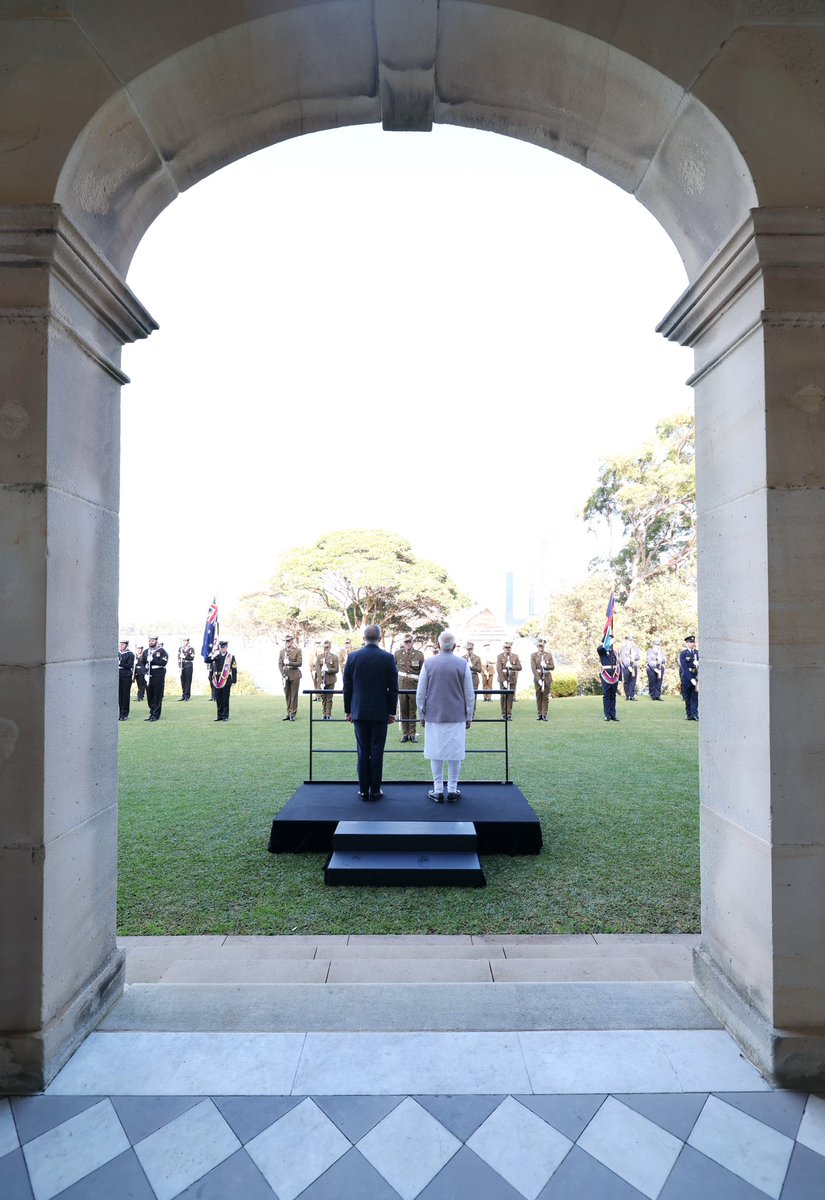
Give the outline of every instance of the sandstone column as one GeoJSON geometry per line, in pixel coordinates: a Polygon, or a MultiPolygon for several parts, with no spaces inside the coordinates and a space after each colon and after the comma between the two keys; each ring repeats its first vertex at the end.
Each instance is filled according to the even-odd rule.
{"type": "Polygon", "coordinates": [[[34,1091],[45,1085],[122,990],[123,961],[115,945],[117,756],[114,653],[117,639],[119,440],[120,345],[150,333],[155,324],[114,272],[53,206],[0,209],[0,495],[0,999],[0,1091],[34,1091]]]}
{"type": "Polygon", "coordinates": [[[699,527],[700,671],[703,939],[694,964],[699,992],[765,1073],[784,1086],[821,1086],[825,1078],[825,531],[825,209],[757,209],[662,322],[661,331],[696,350],[697,498],[699,527]]]}

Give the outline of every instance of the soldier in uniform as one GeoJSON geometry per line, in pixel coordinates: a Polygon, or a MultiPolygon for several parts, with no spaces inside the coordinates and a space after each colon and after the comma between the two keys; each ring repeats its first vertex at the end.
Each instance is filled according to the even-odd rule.
{"type": "Polygon", "coordinates": [[[354,651],[351,639],[347,638],[339,653],[339,662],[341,672],[345,669],[347,659],[354,651]]]}
{"type": "Polygon", "coordinates": [[[547,722],[548,705],[552,687],[552,672],[555,668],[554,660],[552,654],[546,650],[546,639],[540,638],[537,642],[537,649],[531,656],[531,667],[534,681],[537,707],[537,720],[547,722]]]}
{"type": "Polygon", "coordinates": [[[474,643],[467,640],[463,657],[467,660],[470,666],[473,688],[475,692],[479,689],[480,677],[483,671],[482,662],[480,656],[474,653],[474,643]]]}
{"type": "Polygon", "coordinates": [[[216,721],[229,721],[229,707],[231,687],[237,682],[237,664],[234,656],[228,649],[228,643],[225,639],[218,642],[218,652],[210,658],[209,672],[210,684],[214,687],[216,695],[217,711],[216,721]]]}
{"type": "Polygon", "coordinates": [[[647,655],[647,674],[650,699],[654,701],[662,701],[661,695],[666,664],[666,658],[660,639],[654,639],[650,650],[647,655]]]}
{"type": "Polygon", "coordinates": [[[144,700],[145,695],[147,667],[147,659],[148,657],[146,649],[141,645],[136,647],[135,656],[135,661],[134,678],[137,685],[137,701],[140,702],[144,700]]]}
{"type": "Polygon", "coordinates": [[[417,711],[415,694],[424,660],[423,651],[414,648],[412,633],[405,635],[400,649],[394,653],[398,671],[399,703],[401,726],[401,742],[417,742],[417,729],[416,725],[417,711]],[[401,694],[401,689],[412,689],[414,694],[401,694]]]}
{"type": "Polygon", "coordinates": [[[500,689],[508,689],[513,693],[509,695],[500,696],[502,717],[507,721],[512,721],[512,706],[517,686],[518,676],[522,668],[519,657],[512,652],[512,641],[504,642],[503,651],[498,656],[496,662],[496,670],[500,689]]]}
{"type": "Polygon", "coordinates": [[[633,638],[628,636],[622,646],[620,653],[620,660],[622,672],[622,680],[626,701],[635,701],[638,672],[638,666],[641,659],[641,653],[633,638]]]}
{"type": "Polygon", "coordinates": [[[616,713],[616,699],[622,672],[621,665],[612,643],[607,648],[603,643],[598,645],[596,649],[600,660],[601,668],[600,673],[603,695],[604,720],[608,722],[619,722],[616,713]]]}
{"type": "MultiPolygon", "coordinates": [[[[315,674],[318,681],[316,686],[322,689],[330,690],[335,688],[337,676],[339,669],[339,657],[332,650],[330,641],[326,640],[323,644],[323,649],[316,659],[315,674]]],[[[322,695],[323,707],[323,721],[331,720],[332,715],[333,695],[322,695]]]]}
{"type": "Polygon", "coordinates": [[[147,679],[146,692],[149,709],[149,716],[144,720],[152,722],[160,720],[165,684],[165,675],[169,657],[162,644],[159,644],[157,634],[149,637],[149,644],[147,652],[147,679]]]}
{"type": "Polygon", "coordinates": [[[302,650],[295,645],[294,636],[288,635],[285,639],[285,646],[280,652],[278,661],[283,680],[287,711],[284,721],[294,721],[296,718],[301,677],[302,657],[302,650]]]}
{"type": "Polygon", "coordinates": [[[483,702],[491,702],[491,697],[488,692],[493,686],[495,667],[496,663],[491,651],[490,643],[485,643],[484,648],[484,654],[482,660],[482,689],[487,693],[483,697],[483,702]]]}
{"type": "MultiPolygon", "coordinates": [[[[314,644],[314,649],[310,658],[311,670],[313,689],[319,690],[323,688],[322,676],[319,666],[319,662],[322,652],[322,643],[317,639],[314,644]]],[[[313,695],[312,701],[317,702],[322,698],[317,695],[313,695]]]]}
{"type": "Polygon", "coordinates": [[[195,650],[190,644],[189,639],[185,638],[178,652],[178,664],[180,672],[181,693],[180,702],[190,701],[195,650]]]}
{"type": "Polygon", "coordinates": [[[698,670],[699,654],[694,636],[690,635],[685,638],[685,648],[679,654],[679,668],[681,689],[686,711],[686,720],[691,721],[699,721],[698,670]]]}
{"type": "Polygon", "coordinates": [[[131,687],[135,669],[135,654],[129,650],[129,640],[124,640],[119,643],[118,686],[119,720],[124,721],[128,719],[130,710],[130,701],[131,687]]]}

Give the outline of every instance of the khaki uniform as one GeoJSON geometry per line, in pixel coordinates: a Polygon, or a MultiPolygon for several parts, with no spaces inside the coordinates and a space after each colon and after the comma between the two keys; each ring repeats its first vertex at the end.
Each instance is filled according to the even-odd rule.
{"type": "Polygon", "coordinates": [[[288,650],[284,647],[280,652],[278,662],[284,685],[287,713],[291,720],[295,720],[297,710],[301,679],[302,653],[299,647],[294,647],[288,650]]]}
{"type": "MultiPolygon", "coordinates": [[[[398,682],[399,689],[417,689],[420,673],[425,660],[422,650],[402,646],[395,654],[399,677],[398,682]]],[[[417,741],[416,724],[417,711],[414,690],[410,695],[399,694],[399,704],[402,740],[417,741]]]]}
{"type": "MultiPolygon", "coordinates": [[[[496,670],[500,689],[511,689],[514,694],[517,687],[518,676],[522,668],[519,657],[515,653],[502,651],[498,656],[496,662],[496,670]]],[[[512,706],[514,695],[502,695],[500,699],[502,716],[508,720],[512,718],[512,706]]]]}
{"type": "MultiPolygon", "coordinates": [[[[482,662],[482,689],[488,691],[493,688],[495,669],[496,664],[494,659],[488,650],[482,662]]],[[[487,693],[483,698],[484,702],[491,702],[491,696],[487,693]]]]}
{"type": "Polygon", "coordinates": [[[483,670],[481,657],[473,652],[466,652],[463,656],[465,660],[469,662],[472,677],[472,681],[474,690],[478,690],[481,675],[483,670]]]}
{"type": "MultiPolygon", "coordinates": [[[[314,668],[314,676],[317,681],[315,686],[321,689],[335,689],[339,668],[339,656],[330,650],[321,652],[317,657],[314,668]]],[[[330,719],[332,714],[333,695],[325,695],[319,698],[323,701],[323,719],[330,719]]]]}
{"type": "Polygon", "coordinates": [[[344,668],[345,670],[347,660],[350,655],[355,652],[355,647],[350,644],[350,647],[343,646],[339,652],[339,657],[340,669],[343,673],[344,668]]]}
{"type": "Polygon", "coordinates": [[[537,707],[537,715],[540,720],[547,721],[548,703],[550,698],[552,686],[552,672],[555,666],[552,654],[546,651],[536,651],[531,656],[531,667],[534,681],[537,707]]]}
{"type": "MultiPolygon", "coordinates": [[[[323,686],[318,665],[318,661],[322,653],[321,643],[316,641],[310,660],[311,664],[312,685],[314,689],[320,690],[323,686]]],[[[322,698],[316,695],[312,697],[313,702],[317,702],[322,698]]]]}

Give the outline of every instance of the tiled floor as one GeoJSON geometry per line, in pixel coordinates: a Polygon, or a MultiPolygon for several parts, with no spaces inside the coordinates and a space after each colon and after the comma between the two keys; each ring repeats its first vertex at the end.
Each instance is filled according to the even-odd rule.
{"type": "Polygon", "coordinates": [[[493,1033],[99,1033],[92,1035],[42,1097],[0,1099],[0,1198],[8,1200],[165,1200],[273,1200],[506,1200],[658,1200],[821,1200],[825,1195],[825,1097],[773,1091],[720,1030],[638,1031],[493,1033]]]}

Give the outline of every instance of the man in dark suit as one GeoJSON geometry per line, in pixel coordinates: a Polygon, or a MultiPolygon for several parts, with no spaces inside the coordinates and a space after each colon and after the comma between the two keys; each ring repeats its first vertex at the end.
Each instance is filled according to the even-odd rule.
{"type": "Polygon", "coordinates": [[[379,647],[382,632],[379,625],[368,625],[364,631],[364,646],[347,658],[343,681],[345,718],[355,726],[359,795],[362,800],[379,800],[383,795],[381,787],[383,769],[383,757],[388,725],[394,722],[398,696],[397,666],[393,655],[379,647]]]}

